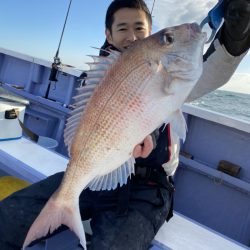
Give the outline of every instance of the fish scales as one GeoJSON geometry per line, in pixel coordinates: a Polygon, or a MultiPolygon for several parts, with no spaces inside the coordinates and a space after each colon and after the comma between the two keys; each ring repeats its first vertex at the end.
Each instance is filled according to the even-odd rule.
{"type": "MultiPolygon", "coordinates": [[[[112,68],[100,87],[95,92],[86,109],[84,118],[81,123],[83,127],[79,127],[79,134],[77,133],[76,142],[72,144],[77,146],[77,148],[81,148],[81,152],[77,153],[77,149],[73,148],[71,154],[74,163],[74,157],[77,157],[76,162],[77,165],[83,167],[89,167],[89,162],[96,166],[105,163],[102,162],[105,154],[113,155],[112,145],[117,154],[123,146],[122,144],[127,144],[131,133],[127,128],[131,127],[129,123],[134,122],[139,118],[139,111],[146,110],[141,108],[142,104],[141,97],[142,90],[144,86],[140,84],[142,79],[149,78],[151,74],[151,70],[147,63],[141,62],[142,66],[138,67],[137,65],[136,54],[134,54],[132,59],[127,61],[131,63],[125,63],[126,68],[122,62],[116,64],[117,67],[112,68]],[[113,77],[112,79],[113,72],[119,72],[118,77],[113,77]],[[90,134],[86,133],[82,134],[82,131],[90,131],[90,134]],[[89,146],[87,149],[83,146],[88,144],[89,146]]],[[[121,163],[122,164],[124,160],[122,158],[121,163]]]]}
{"type": "MultiPolygon", "coordinates": [[[[121,69],[121,76],[120,82],[115,82],[119,79],[111,79],[107,78],[93,96],[86,109],[86,113],[76,134],[75,141],[72,148],[71,155],[71,162],[75,167],[71,169],[71,164],[67,167],[72,170],[67,171],[64,180],[66,184],[68,179],[75,180],[71,185],[67,184],[63,193],[65,196],[69,195],[72,191],[78,189],[80,193],[83,188],[77,180],[92,170],[94,165],[97,168],[102,168],[110,162],[115,154],[119,157],[119,153],[123,153],[118,163],[114,162],[114,166],[122,164],[127,159],[129,155],[124,154],[124,148],[129,146],[135,142],[133,141],[130,143],[132,137],[130,135],[135,133],[127,128],[137,121],[138,126],[134,130],[140,138],[138,141],[142,140],[145,133],[143,128],[140,124],[148,125],[150,118],[144,123],[139,119],[145,111],[142,107],[143,102],[141,96],[142,90],[146,87],[135,83],[140,83],[142,79],[150,77],[151,71],[147,63],[142,64],[140,68],[130,73],[133,69],[133,64],[129,63],[129,67],[121,69]],[[106,100],[106,102],[99,102],[99,100],[106,100]]],[[[117,72],[119,69],[115,68],[113,70],[117,72]]],[[[117,64],[118,66],[123,64],[117,64]]]]}

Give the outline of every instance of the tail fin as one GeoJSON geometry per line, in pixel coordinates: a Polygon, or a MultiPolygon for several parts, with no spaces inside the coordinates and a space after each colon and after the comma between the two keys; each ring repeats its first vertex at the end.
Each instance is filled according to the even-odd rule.
{"type": "Polygon", "coordinates": [[[84,230],[81,219],[78,202],[72,202],[68,201],[63,203],[56,198],[54,198],[54,194],[49,200],[39,215],[33,223],[31,227],[28,232],[23,245],[24,250],[29,244],[35,240],[45,236],[49,233],[51,233],[55,230],[61,225],[63,224],[67,226],[77,235],[80,240],[81,245],[86,249],[86,242],[84,230]]]}

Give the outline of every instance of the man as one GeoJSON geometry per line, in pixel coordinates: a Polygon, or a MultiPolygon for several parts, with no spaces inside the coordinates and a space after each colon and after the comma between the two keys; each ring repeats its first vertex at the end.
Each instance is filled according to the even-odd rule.
{"type": "MultiPolygon", "coordinates": [[[[136,175],[129,180],[127,185],[111,191],[94,192],[87,189],[82,192],[79,203],[83,220],[90,218],[93,235],[91,239],[90,249],[133,249],[137,250],[148,249],[150,243],[165,220],[171,217],[172,194],[174,189],[169,177],[174,173],[178,164],[178,137],[173,134],[169,125],[165,129],[161,128],[145,139],[143,144],[137,146],[134,151],[134,156],[142,156],[136,160],[136,175]],[[155,144],[152,151],[152,140],[155,144]]],[[[230,0],[227,7],[226,21],[208,52],[204,66],[204,73],[196,87],[187,100],[196,98],[226,83],[249,48],[250,26],[250,5],[248,0],[240,0],[241,6],[238,5],[239,0],[230,0]],[[242,12],[242,4],[248,12],[248,17],[243,18],[238,12],[242,12]],[[232,29],[239,30],[236,37],[232,29]],[[237,19],[235,27],[233,20],[237,19]]],[[[64,173],[59,173],[12,195],[0,203],[0,250],[11,250],[20,249],[30,226],[50,196],[58,187],[64,173]]],[[[108,8],[106,16],[106,37],[109,44],[118,50],[123,51],[129,47],[135,40],[142,39],[150,34],[152,23],[151,16],[143,0],[114,0],[108,8]]],[[[65,229],[61,227],[58,231],[65,229]]]]}

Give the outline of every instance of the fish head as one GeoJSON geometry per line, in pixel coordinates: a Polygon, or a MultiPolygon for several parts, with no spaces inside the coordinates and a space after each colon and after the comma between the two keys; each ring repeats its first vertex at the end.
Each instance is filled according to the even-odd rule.
{"type": "Polygon", "coordinates": [[[194,75],[200,75],[202,70],[203,55],[203,51],[204,45],[206,41],[206,33],[201,32],[199,25],[195,23],[189,24],[184,24],[177,26],[166,28],[160,31],[148,38],[152,40],[151,48],[154,48],[155,52],[151,53],[151,58],[155,57],[156,60],[159,60],[166,69],[168,73],[176,74],[180,77],[183,73],[187,78],[189,74],[192,79],[193,72],[197,73],[194,75]]]}
{"type": "Polygon", "coordinates": [[[163,29],[156,33],[144,39],[145,40],[143,44],[141,44],[141,48],[143,51],[145,59],[149,61],[153,61],[163,66],[165,72],[168,77],[168,83],[173,83],[173,79],[174,80],[179,80],[174,82],[180,84],[183,88],[186,84],[191,92],[192,86],[193,88],[201,75],[203,67],[203,51],[204,45],[206,41],[206,33],[201,32],[199,25],[195,23],[189,24],[184,24],[177,26],[167,28],[163,29]]]}

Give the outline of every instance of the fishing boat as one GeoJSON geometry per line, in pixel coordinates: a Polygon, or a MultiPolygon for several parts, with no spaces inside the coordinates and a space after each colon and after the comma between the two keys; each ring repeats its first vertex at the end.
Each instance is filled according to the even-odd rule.
{"type": "MultiPolygon", "coordinates": [[[[180,163],[174,178],[176,187],[174,206],[174,216],[169,222],[164,224],[154,239],[150,248],[151,250],[180,249],[250,249],[250,131],[250,123],[246,121],[237,119],[218,113],[197,107],[191,104],[185,104],[183,108],[188,128],[187,138],[181,146],[180,163]]],[[[84,80],[80,76],[82,71],[66,65],[60,65],[51,81],[51,73],[53,69],[51,62],[36,58],[6,49],[0,48],[0,108],[9,104],[8,108],[0,109],[0,130],[4,131],[0,135],[0,176],[13,176],[31,183],[36,182],[57,172],[65,170],[68,160],[68,156],[63,137],[65,122],[70,111],[71,98],[75,93],[76,88],[82,85],[84,80]],[[6,111],[20,109],[19,115],[9,120],[6,126],[6,111]],[[20,126],[18,118],[23,126],[38,136],[35,140],[30,138],[20,126]]],[[[78,240],[74,234],[68,230],[27,249],[52,249],[80,249],[78,240]]],[[[91,234],[91,229],[88,222],[84,222],[86,232],[91,234]]]]}

